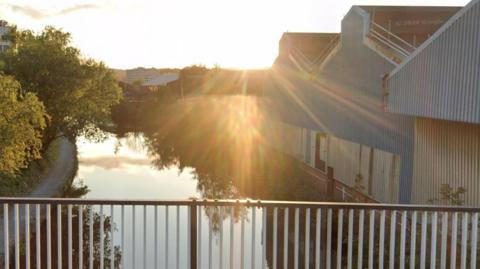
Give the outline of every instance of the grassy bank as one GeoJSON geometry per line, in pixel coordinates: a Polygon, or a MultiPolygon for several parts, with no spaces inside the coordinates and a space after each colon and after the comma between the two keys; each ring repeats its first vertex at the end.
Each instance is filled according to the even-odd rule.
{"type": "Polygon", "coordinates": [[[21,196],[29,193],[40,183],[42,178],[52,166],[54,164],[58,157],[60,149],[60,139],[58,138],[51,142],[42,159],[31,162],[27,168],[21,170],[18,174],[14,176],[10,176],[0,175],[0,196],[21,196]]]}

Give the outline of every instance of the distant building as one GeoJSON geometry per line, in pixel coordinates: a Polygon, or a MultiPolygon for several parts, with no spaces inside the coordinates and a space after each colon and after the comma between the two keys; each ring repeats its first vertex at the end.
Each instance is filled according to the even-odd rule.
{"type": "Polygon", "coordinates": [[[143,85],[146,86],[164,86],[168,84],[168,83],[176,80],[179,78],[179,74],[177,73],[162,73],[164,74],[157,75],[145,80],[144,81],[143,85]]]}
{"type": "Polygon", "coordinates": [[[412,201],[415,145],[415,120],[411,115],[386,112],[388,95],[385,89],[386,77],[393,70],[411,59],[419,48],[444,25],[461,8],[455,7],[409,7],[353,6],[342,20],[341,33],[285,33],[280,40],[280,51],[271,72],[265,95],[268,105],[267,111],[282,130],[270,142],[323,172],[332,166],[335,179],[346,185],[359,190],[378,201],[392,203],[408,203],[412,201]]]}
{"type": "Polygon", "coordinates": [[[165,85],[170,82],[178,79],[178,72],[171,72],[160,69],[150,68],[149,69],[145,68],[138,68],[126,70],[126,83],[132,84],[138,81],[141,85],[150,86],[156,86],[165,85]]]}
{"type": "Polygon", "coordinates": [[[0,53],[2,53],[7,50],[10,46],[10,42],[3,39],[3,36],[9,32],[10,31],[10,27],[9,27],[7,22],[3,20],[0,20],[0,53]]]}
{"type": "Polygon", "coordinates": [[[174,92],[178,93],[179,96],[187,96],[211,94],[224,95],[237,95],[241,94],[248,95],[262,95],[264,86],[265,78],[267,71],[265,70],[236,70],[217,68],[210,69],[200,66],[192,66],[184,68],[180,72],[179,79],[168,83],[168,87],[174,92]]]}

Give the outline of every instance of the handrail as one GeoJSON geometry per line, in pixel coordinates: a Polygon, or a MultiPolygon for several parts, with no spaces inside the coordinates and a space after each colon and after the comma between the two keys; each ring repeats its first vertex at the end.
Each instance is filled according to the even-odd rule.
{"type": "MultiPolygon", "coordinates": [[[[327,269],[334,263],[338,269],[356,263],[362,268],[375,262],[383,269],[387,257],[390,268],[396,267],[397,262],[404,265],[406,253],[411,253],[410,264],[415,265],[415,259],[425,260],[425,253],[440,254],[440,263],[447,264],[447,248],[471,251],[470,264],[476,264],[478,225],[480,208],[425,205],[397,205],[354,203],[290,201],[225,200],[136,200],[0,197],[3,209],[0,231],[0,268],[11,268],[10,262],[19,269],[23,259],[28,263],[35,260],[35,266],[45,265],[49,268],[67,268],[93,266],[99,264],[98,268],[119,264],[123,268],[168,268],[172,267],[179,268],[182,263],[191,269],[210,268],[219,261],[220,268],[232,267],[234,263],[239,261],[243,268],[266,268],[277,267],[290,268],[319,266],[325,262],[327,269]],[[361,254],[353,256],[353,248],[366,251],[368,260],[361,254]],[[462,240],[447,242],[448,236],[457,238],[461,234],[462,240]],[[420,253],[415,251],[416,241],[422,246],[420,253]],[[325,260],[321,259],[322,248],[326,251],[325,260]],[[415,243],[407,244],[407,237],[415,243]],[[441,236],[438,245],[434,240],[441,236]]],[[[463,264],[467,261],[467,255],[461,254],[463,264]]],[[[457,253],[454,249],[451,257],[456,257],[457,253]]]]}
{"type": "Polygon", "coordinates": [[[446,206],[430,205],[396,204],[362,203],[326,202],[304,201],[284,201],[262,200],[254,200],[244,199],[240,200],[224,199],[219,200],[205,199],[201,200],[191,199],[167,200],[153,200],[107,199],[90,199],[68,198],[35,198],[13,197],[0,197],[0,203],[7,204],[38,204],[75,205],[146,205],[169,206],[173,205],[184,206],[235,206],[258,207],[277,207],[318,208],[368,209],[403,210],[438,211],[480,212],[480,207],[474,207],[446,206]]]}
{"type": "Polygon", "coordinates": [[[406,50],[387,39],[379,33],[373,30],[370,31],[371,36],[375,37],[377,40],[388,46],[393,49],[397,52],[406,57],[411,53],[407,51],[406,50]]]}
{"type": "Polygon", "coordinates": [[[309,60],[303,53],[302,51],[294,47],[293,52],[297,53],[301,58],[301,62],[304,63],[306,69],[308,69],[308,72],[313,72],[317,66],[323,62],[323,61],[329,54],[332,50],[338,43],[340,39],[340,37],[338,36],[334,36],[322,50],[313,60],[309,60]]]}
{"type": "Polygon", "coordinates": [[[369,36],[374,39],[388,47],[386,48],[392,50],[400,56],[404,58],[408,57],[412,53],[416,50],[416,47],[406,41],[390,31],[382,26],[376,23],[372,20],[370,23],[369,36]]]}
{"type": "Polygon", "coordinates": [[[324,62],[323,61],[334,47],[337,45],[340,39],[340,35],[333,37],[327,45],[317,57],[313,60],[313,64],[311,64],[315,67],[318,63],[324,62]]]}
{"type": "Polygon", "coordinates": [[[404,43],[408,47],[413,50],[417,49],[416,48],[416,47],[404,40],[387,29],[380,25],[372,21],[371,20],[371,24],[374,26],[379,28],[391,36],[395,38],[402,43],[404,43]]]}

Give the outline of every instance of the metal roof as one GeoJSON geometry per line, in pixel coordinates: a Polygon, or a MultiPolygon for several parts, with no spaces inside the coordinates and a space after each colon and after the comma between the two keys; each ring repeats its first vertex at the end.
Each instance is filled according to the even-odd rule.
{"type": "Polygon", "coordinates": [[[390,73],[388,84],[388,110],[392,112],[415,116],[474,123],[480,123],[480,0],[474,0],[456,14],[408,58],[390,73]]]}

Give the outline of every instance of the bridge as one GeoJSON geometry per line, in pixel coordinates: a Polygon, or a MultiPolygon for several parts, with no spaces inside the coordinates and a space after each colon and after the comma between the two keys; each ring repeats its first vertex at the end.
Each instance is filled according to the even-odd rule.
{"type": "Polygon", "coordinates": [[[276,268],[426,268],[477,268],[478,220],[479,208],[455,207],[443,207],[428,205],[405,205],[317,202],[258,201],[240,200],[115,200],[36,198],[0,198],[3,209],[3,268],[276,268]]]}

